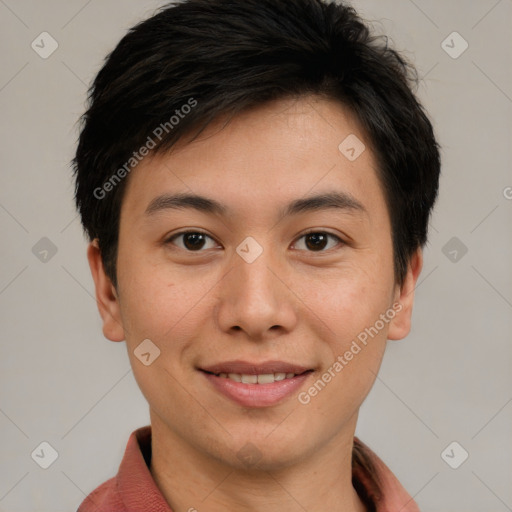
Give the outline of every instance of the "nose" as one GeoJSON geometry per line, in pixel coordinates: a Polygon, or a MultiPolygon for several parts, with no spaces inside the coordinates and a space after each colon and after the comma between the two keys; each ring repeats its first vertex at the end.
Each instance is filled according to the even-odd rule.
{"type": "Polygon", "coordinates": [[[286,283],[286,277],[280,266],[270,258],[269,251],[265,250],[255,261],[249,263],[245,261],[236,254],[233,257],[233,266],[221,282],[216,311],[218,325],[223,332],[243,332],[247,338],[256,341],[260,341],[291,332],[297,323],[297,301],[286,283]]]}

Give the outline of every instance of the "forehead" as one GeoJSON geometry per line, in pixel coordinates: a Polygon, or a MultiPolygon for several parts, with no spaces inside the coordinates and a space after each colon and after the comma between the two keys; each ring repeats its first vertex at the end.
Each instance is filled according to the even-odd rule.
{"type": "Polygon", "coordinates": [[[145,210],[162,193],[189,193],[209,197],[227,206],[232,214],[238,210],[251,209],[255,212],[272,205],[282,209],[284,204],[317,191],[340,191],[366,206],[379,206],[384,200],[376,170],[376,162],[369,143],[351,112],[337,102],[316,97],[279,100],[243,112],[230,120],[220,119],[214,122],[193,142],[183,138],[169,152],[146,158],[131,173],[122,208],[145,210]]]}

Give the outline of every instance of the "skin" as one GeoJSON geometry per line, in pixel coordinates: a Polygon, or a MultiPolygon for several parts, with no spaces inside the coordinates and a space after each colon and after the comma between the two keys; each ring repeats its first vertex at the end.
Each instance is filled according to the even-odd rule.
{"type": "Polygon", "coordinates": [[[122,203],[117,268],[117,291],[105,274],[96,241],[87,249],[105,336],[112,341],[126,341],[134,375],[149,404],[153,437],[151,470],[154,479],[174,511],[202,510],[215,511],[365,511],[351,483],[351,452],[358,411],[375,380],[388,339],[401,339],[409,333],[415,285],[423,263],[420,249],[413,255],[402,287],[395,283],[390,220],[370,146],[352,163],[337,148],[350,133],[366,141],[356,121],[342,105],[326,99],[309,97],[296,100],[279,100],[240,114],[227,124],[216,122],[196,142],[181,141],[170,153],[147,158],[132,171],[122,203]],[[353,339],[399,301],[403,309],[306,405],[299,403],[296,394],[271,407],[243,408],[217,392],[197,367],[235,359],[250,361],[282,360],[314,369],[299,391],[306,391],[350,346],[353,339]],[[206,213],[190,208],[160,210],[147,215],[147,206],[161,193],[193,193],[214,199],[230,209],[228,215],[206,213]],[[350,193],[365,209],[324,208],[284,217],[279,213],[291,201],[322,192],[350,193]],[[162,352],[151,366],[144,366],[133,353],[143,339],[150,339],[162,352]],[[235,250],[248,235],[254,238],[264,251],[253,263],[246,263],[235,250]],[[187,251],[183,235],[170,241],[171,236],[184,231],[207,233],[201,251],[187,251]],[[325,247],[310,249],[304,231],[332,234],[325,247]],[[236,455],[250,441],[261,458],[251,467],[236,455]]]}

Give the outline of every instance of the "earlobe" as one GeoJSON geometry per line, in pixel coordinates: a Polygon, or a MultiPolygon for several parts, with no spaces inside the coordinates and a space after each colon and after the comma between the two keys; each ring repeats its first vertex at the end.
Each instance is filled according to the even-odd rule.
{"type": "Polygon", "coordinates": [[[105,272],[98,241],[94,240],[88,245],[87,255],[91,272],[95,285],[95,293],[98,307],[103,323],[103,333],[106,338],[112,341],[123,341],[125,338],[120,312],[119,302],[115,288],[110,279],[105,272]]]}
{"type": "Polygon", "coordinates": [[[388,332],[388,339],[393,340],[399,340],[404,338],[410,333],[412,313],[414,300],[414,292],[423,264],[423,256],[422,249],[418,248],[411,258],[408,267],[407,273],[402,287],[397,290],[396,298],[395,302],[400,304],[401,308],[391,322],[388,332]]]}

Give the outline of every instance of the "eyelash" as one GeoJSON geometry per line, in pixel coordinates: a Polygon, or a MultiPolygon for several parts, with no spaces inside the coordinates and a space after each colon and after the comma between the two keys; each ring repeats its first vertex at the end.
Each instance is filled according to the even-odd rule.
{"type": "MultiPolygon", "coordinates": [[[[304,233],[297,238],[297,241],[302,239],[309,235],[314,234],[319,234],[326,235],[331,238],[336,240],[338,245],[343,245],[346,243],[338,236],[333,234],[327,231],[322,231],[313,229],[304,233]]],[[[166,240],[165,244],[172,244],[174,240],[182,236],[189,234],[198,234],[203,235],[213,240],[215,239],[203,231],[195,230],[193,231],[184,231],[174,234],[170,238],[166,240]]],[[[196,251],[189,250],[185,248],[179,247],[181,249],[186,251],[190,253],[196,253],[205,252],[205,249],[201,249],[196,251]]],[[[313,253],[320,253],[327,252],[337,247],[328,249],[324,249],[317,251],[306,251],[313,253]]]]}

